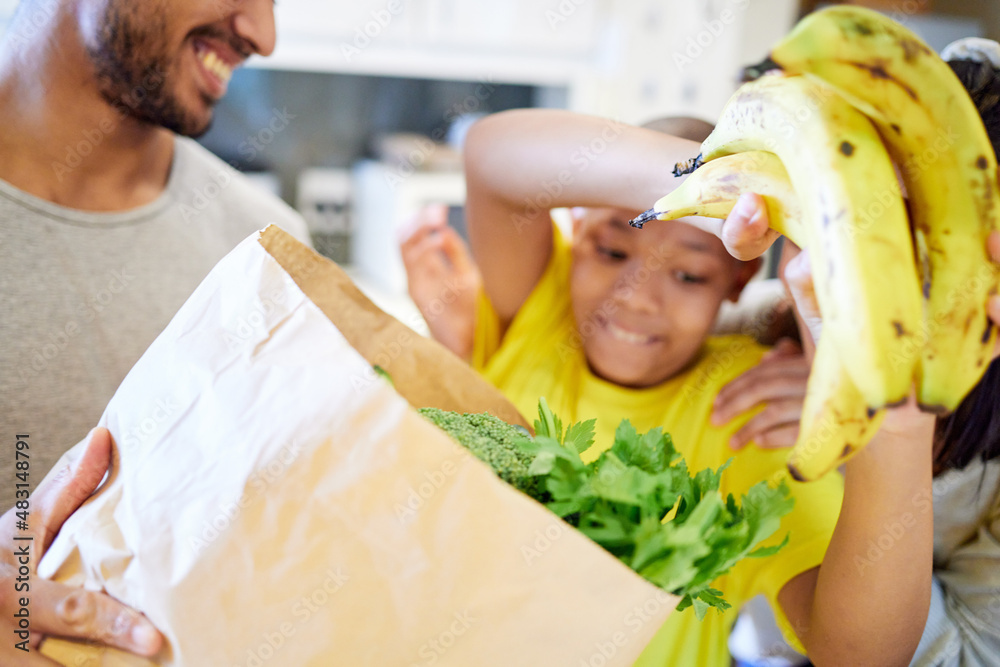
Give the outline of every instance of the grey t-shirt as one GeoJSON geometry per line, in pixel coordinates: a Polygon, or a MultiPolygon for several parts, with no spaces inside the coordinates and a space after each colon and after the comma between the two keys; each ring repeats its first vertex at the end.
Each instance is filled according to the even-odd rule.
{"type": "MultiPolygon", "coordinates": [[[[987,463],[977,459],[962,470],[952,470],[934,479],[933,490],[934,544],[934,571],[930,611],[924,632],[911,665],[915,667],[994,667],[1000,664],[1000,460],[995,459],[987,463]]],[[[918,497],[914,499],[917,510],[925,510],[930,504],[926,498],[918,497]]]]}
{"type": "Polygon", "coordinates": [[[32,489],[64,452],[83,438],[97,421],[125,375],[214,265],[244,238],[273,222],[308,243],[304,220],[280,200],[255,188],[247,179],[190,139],[177,138],[169,181],[164,193],[154,202],[132,211],[103,214],[68,209],[32,196],[0,180],[0,514],[14,504],[17,473],[26,473],[32,489]],[[14,460],[18,436],[26,436],[28,459],[14,460]]]}

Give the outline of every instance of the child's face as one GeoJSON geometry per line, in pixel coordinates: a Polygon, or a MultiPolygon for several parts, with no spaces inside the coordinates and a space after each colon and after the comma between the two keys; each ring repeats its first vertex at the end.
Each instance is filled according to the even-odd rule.
{"type": "Polygon", "coordinates": [[[593,208],[578,210],[574,225],[573,261],[570,290],[577,327],[589,365],[597,375],[613,383],[630,387],[646,387],[661,383],[685,368],[695,357],[710,331],[722,302],[728,298],[734,300],[757,266],[733,260],[717,237],[682,222],[652,222],[640,230],[629,227],[627,221],[639,213],[617,209],[593,208]]]}

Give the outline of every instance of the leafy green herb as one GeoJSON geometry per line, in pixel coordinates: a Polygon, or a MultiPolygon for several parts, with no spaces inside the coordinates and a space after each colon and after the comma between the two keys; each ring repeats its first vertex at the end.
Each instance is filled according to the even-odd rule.
{"type": "Polygon", "coordinates": [[[373,366],[374,373],[387,381],[390,385],[394,387],[394,382],[390,374],[381,366],[377,364],[373,366]]]}
{"type": "Polygon", "coordinates": [[[722,611],[730,606],[710,584],[744,557],[765,557],[776,552],[789,541],[767,548],[756,548],[779,528],[781,518],[791,510],[794,502],[784,481],[775,489],[760,481],[737,503],[731,494],[724,502],[719,491],[721,477],[729,462],[715,470],[707,469],[691,474],[669,435],[657,428],[640,435],[627,419],[618,426],[613,445],[588,465],[579,456],[594,443],[595,419],[571,425],[566,430],[542,398],[533,440],[494,418],[483,422],[489,437],[482,441],[480,431],[472,438],[464,421],[461,433],[439,422],[456,422],[445,412],[420,411],[444,428],[505,479],[540,502],[654,584],[682,598],[678,610],[691,606],[700,619],[712,606],[722,611]]]}

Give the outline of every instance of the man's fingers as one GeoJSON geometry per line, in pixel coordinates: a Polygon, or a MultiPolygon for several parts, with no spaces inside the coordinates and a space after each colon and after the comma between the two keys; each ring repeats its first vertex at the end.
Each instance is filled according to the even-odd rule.
{"type": "Polygon", "coordinates": [[[95,641],[145,656],[154,655],[160,648],[164,638],[144,616],[104,594],[70,587],[48,580],[36,579],[32,584],[32,630],[47,635],[62,636],[95,641]]]}
{"type": "Polygon", "coordinates": [[[727,384],[719,393],[713,404],[712,424],[721,425],[755,406],[772,400],[804,396],[810,368],[801,357],[776,359],[760,364],[727,384]]]}
{"type": "Polygon", "coordinates": [[[791,338],[780,338],[762,357],[762,361],[769,361],[780,358],[801,356],[803,353],[801,345],[791,338]]]}
{"type": "Polygon", "coordinates": [[[762,449],[790,448],[794,446],[798,438],[800,431],[800,426],[797,422],[783,425],[769,430],[757,437],[755,441],[757,446],[762,449]]]}
{"type": "Polygon", "coordinates": [[[20,667],[58,667],[59,663],[44,657],[38,652],[36,648],[32,647],[28,652],[24,652],[17,649],[0,649],[0,664],[7,665],[17,665],[20,667]],[[9,655],[9,653],[16,651],[16,655],[9,655]]]}
{"type": "Polygon", "coordinates": [[[770,431],[791,426],[797,428],[801,413],[802,403],[800,399],[784,399],[769,402],[765,409],[753,417],[738,431],[731,437],[730,446],[734,449],[740,449],[770,431]]]}
{"type": "Polygon", "coordinates": [[[76,461],[68,464],[52,476],[43,481],[32,497],[32,511],[37,520],[41,522],[39,526],[41,533],[38,538],[43,551],[47,549],[52,539],[65,521],[93,492],[98,486],[111,466],[113,445],[111,436],[107,429],[98,427],[92,430],[88,436],[87,443],[76,461]]]}
{"type": "Polygon", "coordinates": [[[992,231],[988,238],[987,248],[992,260],[996,263],[1000,264],[1000,231],[992,231]]]}
{"type": "Polygon", "coordinates": [[[763,198],[759,195],[751,193],[743,193],[723,225],[720,237],[730,254],[738,259],[746,261],[760,257],[780,235],[769,227],[766,208],[763,198]]]}

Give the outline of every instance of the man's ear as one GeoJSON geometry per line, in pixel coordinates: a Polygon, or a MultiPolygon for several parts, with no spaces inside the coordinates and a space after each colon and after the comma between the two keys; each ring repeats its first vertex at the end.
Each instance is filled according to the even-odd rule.
{"type": "Polygon", "coordinates": [[[737,271],[731,292],[726,298],[733,303],[737,302],[743,290],[747,284],[760,268],[762,264],[761,258],[757,258],[749,261],[740,261],[736,260],[738,264],[737,271]]]}

